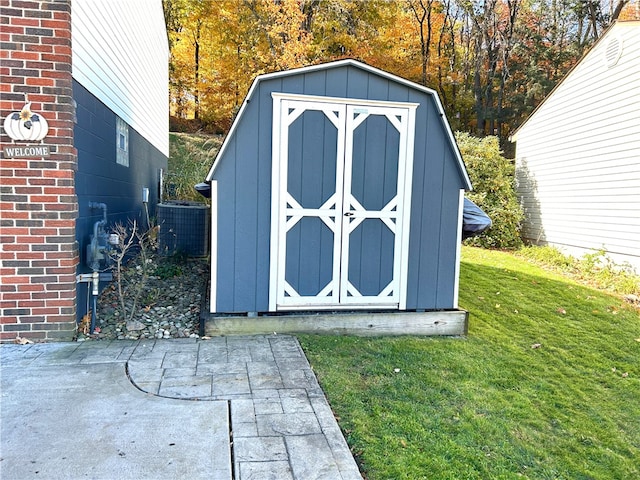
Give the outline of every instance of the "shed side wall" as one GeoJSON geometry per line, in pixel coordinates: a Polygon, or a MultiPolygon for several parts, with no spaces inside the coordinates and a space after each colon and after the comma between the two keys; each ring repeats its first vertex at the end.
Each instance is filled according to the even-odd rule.
{"type": "Polygon", "coordinates": [[[413,187],[407,304],[408,309],[436,309],[453,308],[455,301],[454,287],[455,279],[455,265],[457,260],[457,224],[460,189],[465,188],[456,165],[455,156],[439,118],[439,113],[432,101],[412,97],[410,101],[420,101],[424,104],[418,109],[416,123],[415,156],[413,187]]]}
{"type": "Polygon", "coordinates": [[[531,241],[559,246],[579,255],[590,249],[605,248],[615,260],[629,262],[640,269],[640,85],[640,24],[617,24],[608,34],[579,64],[522,128],[517,137],[517,169],[518,193],[525,210],[526,220],[523,236],[531,241]],[[608,68],[605,62],[605,52],[612,37],[622,38],[623,50],[617,64],[608,68]]]}

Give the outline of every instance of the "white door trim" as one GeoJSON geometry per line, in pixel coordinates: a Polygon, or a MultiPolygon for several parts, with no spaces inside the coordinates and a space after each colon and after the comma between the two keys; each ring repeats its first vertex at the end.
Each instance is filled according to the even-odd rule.
{"type": "Polygon", "coordinates": [[[406,309],[409,230],[415,118],[415,112],[419,104],[288,94],[273,92],[271,225],[269,310],[336,309],[357,307],[406,309]],[[298,204],[287,191],[288,152],[282,147],[288,145],[289,126],[305,111],[310,109],[320,111],[336,126],[338,133],[336,180],[336,193],[319,208],[307,209],[298,204]],[[380,211],[366,211],[350,193],[351,153],[353,130],[371,114],[384,115],[400,133],[398,184],[396,196],[380,211]],[[334,233],[333,277],[316,297],[301,297],[285,280],[286,233],[304,216],[319,217],[334,233]],[[367,218],[380,218],[395,235],[393,280],[377,297],[360,296],[347,277],[349,233],[367,218]],[[345,218],[343,208],[349,208],[351,215],[345,218]],[[391,107],[397,109],[397,113],[388,111],[391,107]],[[387,300],[381,301],[383,294],[387,300]]]}

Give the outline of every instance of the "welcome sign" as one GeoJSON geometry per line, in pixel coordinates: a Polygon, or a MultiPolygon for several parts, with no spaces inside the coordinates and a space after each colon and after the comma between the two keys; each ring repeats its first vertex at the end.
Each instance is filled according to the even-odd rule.
{"type": "Polygon", "coordinates": [[[50,147],[47,145],[39,145],[35,146],[25,146],[5,147],[3,150],[3,158],[23,158],[44,157],[48,157],[50,154],[50,147]]]}
{"type": "MultiPolygon", "coordinates": [[[[31,102],[27,102],[19,112],[11,112],[5,119],[3,123],[4,131],[13,141],[38,142],[45,138],[48,133],[48,123],[42,115],[35,113],[31,110],[31,102]]],[[[45,157],[49,156],[50,152],[50,147],[46,145],[38,145],[32,146],[28,145],[26,146],[18,146],[4,147],[2,151],[4,158],[22,158],[45,157]]]]}

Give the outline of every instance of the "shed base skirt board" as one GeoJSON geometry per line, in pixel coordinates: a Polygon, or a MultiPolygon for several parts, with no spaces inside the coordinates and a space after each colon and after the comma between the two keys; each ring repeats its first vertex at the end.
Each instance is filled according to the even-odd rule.
{"type": "Polygon", "coordinates": [[[468,312],[461,310],[447,310],[442,311],[408,312],[320,312],[273,315],[248,316],[244,315],[226,316],[211,314],[200,319],[204,325],[204,335],[209,336],[232,335],[310,333],[368,336],[416,335],[425,336],[459,336],[468,334],[468,312]]]}

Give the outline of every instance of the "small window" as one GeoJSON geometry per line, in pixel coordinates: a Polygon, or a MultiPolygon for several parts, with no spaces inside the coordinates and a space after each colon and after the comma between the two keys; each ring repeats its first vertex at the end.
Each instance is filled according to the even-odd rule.
{"type": "Polygon", "coordinates": [[[126,122],[119,117],[117,117],[116,128],[116,160],[117,164],[129,167],[129,151],[128,147],[129,139],[129,128],[126,122]]]}

